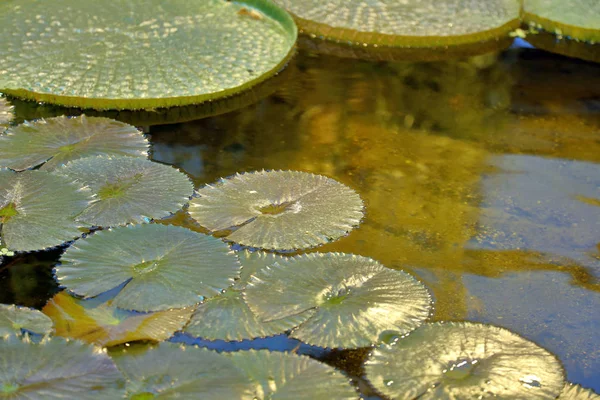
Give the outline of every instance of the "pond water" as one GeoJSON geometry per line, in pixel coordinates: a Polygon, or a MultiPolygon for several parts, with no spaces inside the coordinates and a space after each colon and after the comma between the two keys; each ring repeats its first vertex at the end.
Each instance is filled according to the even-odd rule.
{"type": "MultiPolygon", "coordinates": [[[[327,175],[357,190],[366,203],[366,216],[360,227],[346,237],[313,250],[349,252],[371,257],[392,268],[403,269],[419,277],[431,290],[435,300],[434,320],[464,320],[486,322],[510,329],[555,353],[565,366],[569,381],[600,391],[600,139],[600,66],[531,49],[512,49],[505,52],[456,61],[386,63],[351,60],[300,52],[293,60],[275,92],[259,102],[222,115],[179,124],[147,126],[154,160],[180,167],[191,176],[197,187],[237,172],[265,169],[293,169],[327,175]]],[[[57,250],[18,256],[0,266],[0,302],[39,307],[57,290],[51,271],[62,251],[57,250]]],[[[246,348],[250,346],[289,349],[313,355],[356,376],[367,351],[326,351],[309,347],[282,336],[238,344],[194,342],[218,348],[246,348]]],[[[199,229],[181,212],[167,221],[199,229]]],[[[358,382],[365,395],[374,396],[366,386],[358,382]]],[[[174,340],[192,342],[181,334],[174,340]]]]}

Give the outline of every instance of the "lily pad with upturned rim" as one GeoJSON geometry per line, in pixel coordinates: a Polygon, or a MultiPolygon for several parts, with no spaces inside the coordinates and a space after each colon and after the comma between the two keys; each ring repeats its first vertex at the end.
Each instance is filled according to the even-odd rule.
{"type": "Polygon", "coordinates": [[[213,185],[208,185],[198,190],[198,197],[191,200],[188,214],[200,224],[211,231],[234,230],[225,238],[242,245],[267,249],[282,250],[302,249],[326,243],[344,236],[360,223],[363,213],[363,202],[355,191],[331,178],[300,171],[259,171],[250,173],[237,174],[227,179],[223,179],[213,185]]]}
{"type": "Polygon", "coordinates": [[[505,329],[493,326],[473,323],[433,323],[424,325],[392,345],[383,345],[373,351],[366,363],[366,377],[377,390],[394,399],[408,399],[438,400],[462,398],[495,398],[511,400],[555,399],[564,387],[564,374],[561,364],[554,355],[533,343],[505,329]]]}
{"type": "Polygon", "coordinates": [[[91,198],[89,191],[83,185],[78,187],[68,178],[41,171],[26,171],[19,173],[4,169],[0,169],[0,215],[1,243],[0,248],[4,246],[10,250],[17,251],[30,251],[41,250],[56,246],[82,235],[79,230],[80,224],[75,221],[75,217],[90,204],[91,198]]]}
{"type": "Polygon", "coordinates": [[[88,117],[84,115],[80,117],[68,117],[62,116],[50,119],[24,123],[9,129],[0,137],[0,166],[20,171],[41,165],[40,169],[50,171],[72,160],[97,155],[121,155],[147,158],[149,145],[142,133],[132,126],[118,121],[106,118],[88,117]]]}
{"type": "Polygon", "coordinates": [[[35,344],[27,337],[21,339],[15,336],[10,336],[4,340],[0,340],[0,397],[14,399],[60,399],[69,398],[87,400],[111,400],[122,398],[124,391],[124,380],[112,361],[101,348],[78,341],[68,341],[61,338],[47,337],[35,344]]]}
{"type": "Polygon", "coordinates": [[[161,0],[103,0],[92,3],[73,0],[57,0],[51,4],[42,0],[11,0],[0,2],[0,40],[3,44],[3,53],[0,59],[0,90],[13,96],[68,106],[99,109],[145,109],[195,104],[237,93],[265,80],[283,68],[293,54],[297,31],[292,19],[287,13],[268,0],[249,0],[232,2],[224,0],[205,0],[197,2],[174,0],[166,8],[161,0]]]}
{"type": "Polygon", "coordinates": [[[0,337],[11,334],[24,332],[22,331],[30,332],[41,335],[46,335],[53,331],[53,324],[51,319],[38,310],[30,308],[13,305],[4,304],[0,304],[0,337]]]}
{"type": "Polygon", "coordinates": [[[249,378],[255,385],[255,399],[262,400],[272,399],[285,400],[326,400],[333,399],[340,400],[349,399],[358,400],[358,394],[350,384],[350,379],[329,366],[307,357],[290,353],[272,352],[265,350],[250,350],[226,354],[249,378]]]}
{"type": "Polygon", "coordinates": [[[63,167],[54,171],[55,174],[65,176],[77,182],[83,186],[88,186],[96,197],[96,201],[91,204],[76,218],[80,221],[92,225],[105,227],[146,222],[150,219],[157,219],[169,216],[177,211],[188,202],[193,192],[193,184],[185,174],[172,167],[141,158],[121,156],[99,156],[84,158],[72,161],[63,167]]]}
{"type": "Polygon", "coordinates": [[[567,1],[559,0],[524,0],[523,6],[525,13],[524,18],[525,22],[535,26],[540,27],[549,32],[567,36],[578,40],[590,42],[600,42],[600,3],[596,0],[571,0],[567,1]]]}
{"type": "Polygon", "coordinates": [[[370,258],[345,253],[313,253],[290,258],[260,270],[251,279],[245,291],[245,298],[251,310],[266,322],[301,314],[309,310],[315,310],[314,314],[292,332],[291,336],[312,345],[333,348],[349,348],[366,347],[383,340],[390,335],[400,336],[418,327],[429,315],[431,307],[431,298],[426,288],[417,280],[403,271],[389,269],[370,258]]]}
{"type": "Polygon", "coordinates": [[[14,112],[13,114],[14,107],[4,98],[0,96],[0,134],[7,127],[14,117],[14,112]]]}
{"type": "Polygon", "coordinates": [[[582,386],[570,383],[567,383],[557,400],[600,400],[600,396],[591,390],[582,387],[582,386]]]}
{"type": "Polygon", "coordinates": [[[233,283],[240,271],[240,263],[233,251],[221,240],[181,227],[158,224],[145,224],[99,231],[75,243],[67,249],[60,259],[60,265],[55,268],[55,274],[59,283],[73,293],[84,298],[94,297],[128,282],[112,301],[112,305],[121,308],[145,312],[187,307],[200,302],[206,298],[219,294],[233,283]]]}

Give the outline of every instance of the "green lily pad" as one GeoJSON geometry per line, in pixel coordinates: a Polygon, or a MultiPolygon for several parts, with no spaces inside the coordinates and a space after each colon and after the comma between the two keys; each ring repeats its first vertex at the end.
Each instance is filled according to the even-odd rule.
{"type": "Polygon", "coordinates": [[[198,190],[199,197],[192,199],[189,208],[189,215],[203,226],[212,231],[235,230],[227,236],[228,240],[247,246],[279,250],[301,249],[323,244],[341,237],[358,225],[363,215],[363,204],[357,192],[330,178],[299,171],[259,171],[251,173],[237,174],[228,179],[224,179],[213,185],[208,185],[198,190]]]}
{"type": "Polygon", "coordinates": [[[557,34],[560,36],[565,35],[574,39],[591,42],[596,42],[600,41],[600,3],[596,0],[572,0],[568,1],[556,0],[524,0],[524,20],[531,25],[542,28],[547,31],[557,34]]]}
{"type": "Polygon", "coordinates": [[[70,0],[59,0],[51,3],[41,0],[9,0],[0,2],[0,41],[4,44],[0,62],[0,90],[14,96],[68,106],[101,109],[144,109],[194,104],[233,94],[249,88],[280,71],[293,54],[297,31],[291,17],[268,0],[250,0],[235,2],[220,0],[206,0],[195,2],[180,0],[170,1],[167,8],[162,0],[102,0],[92,3],[70,0]]]}
{"type": "Polygon", "coordinates": [[[43,164],[40,169],[50,171],[72,160],[95,155],[119,155],[141,157],[146,158],[149,145],[142,133],[132,126],[121,122],[106,118],[89,117],[84,116],[69,118],[64,116],[32,122],[26,122],[15,127],[8,129],[4,135],[0,135],[0,165],[19,171],[31,168],[43,164]]]}
{"type": "Polygon", "coordinates": [[[348,348],[366,347],[385,339],[389,335],[403,335],[418,327],[429,316],[431,305],[430,295],[423,285],[407,273],[386,268],[373,259],[350,254],[336,253],[314,253],[290,258],[260,270],[251,279],[246,289],[245,298],[251,310],[265,321],[272,321],[300,314],[312,309],[317,311],[292,332],[292,336],[306,343],[323,347],[348,348]]]}
{"type": "Polygon", "coordinates": [[[75,216],[87,207],[91,199],[89,191],[80,189],[74,185],[70,179],[41,171],[28,171],[17,173],[4,169],[0,169],[0,221],[2,245],[11,250],[18,251],[29,251],[40,250],[56,246],[80,236],[79,224],[75,222],[75,216]]]}
{"type": "Polygon", "coordinates": [[[119,353],[112,353],[113,359],[127,380],[126,390],[128,399],[191,399],[214,400],[233,399],[248,400],[252,399],[252,386],[250,382],[229,358],[217,352],[192,346],[188,347],[172,343],[165,342],[144,352],[135,351],[131,352],[126,349],[119,353]]]}
{"type": "Polygon", "coordinates": [[[272,399],[283,400],[326,400],[333,399],[340,400],[349,399],[358,400],[358,394],[350,384],[350,380],[341,373],[329,366],[307,357],[289,353],[250,350],[251,351],[240,351],[227,354],[242,371],[248,376],[255,386],[255,399],[262,400],[272,399]]]}
{"type": "Polygon", "coordinates": [[[75,160],[54,172],[76,181],[81,185],[89,187],[96,197],[96,201],[91,204],[77,217],[79,221],[92,225],[104,227],[146,222],[151,218],[157,219],[169,216],[177,211],[188,202],[193,192],[193,184],[185,174],[172,167],[140,158],[121,156],[97,156],[75,160]]]}
{"type": "Polygon", "coordinates": [[[4,98],[0,96],[0,133],[7,127],[14,117],[13,111],[14,107],[4,98]]]}
{"type": "Polygon", "coordinates": [[[436,400],[485,397],[516,400],[555,399],[564,388],[564,376],[562,366],[555,356],[537,345],[503,328],[473,323],[433,323],[424,325],[393,345],[384,345],[374,350],[366,363],[366,377],[377,390],[394,399],[411,399],[436,400]]]}
{"type": "Polygon", "coordinates": [[[55,268],[55,274],[59,283],[75,294],[85,298],[94,297],[128,282],[112,301],[112,305],[121,308],[140,311],[154,311],[191,306],[211,296],[217,295],[224,289],[231,285],[240,272],[240,262],[232,250],[219,239],[180,227],[157,224],[144,224],[97,232],[83,240],[79,240],[67,249],[60,259],[61,264],[55,268]]]}
{"type": "Polygon", "coordinates": [[[25,307],[21,307],[14,305],[0,304],[0,337],[11,334],[17,333],[21,333],[23,330],[41,335],[45,335],[53,331],[53,326],[52,320],[38,310],[25,307]]]}
{"type": "Polygon", "coordinates": [[[520,25],[520,2],[516,0],[496,0],[480,1],[458,0],[379,0],[375,2],[368,0],[349,1],[345,0],[275,0],[293,14],[301,32],[330,40],[347,42],[358,45],[436,47],[473,43],[505,36],[520,25]]]}
{"type": "Polygon", "coordinates": [[[600,400],[600,396],[591,390],[581,387],[583,386],[573,384],[568,382],[558,398],[560,400],[600,400]]]}
{"type": "Polygon", "coordinates": [[[24,400],[33,399],[64,399],[69,398],[78,399],[111,400],[122,398],[124,391],[124,383],[121,375],[112,361],[101,348],[85,344],[79,341],[67,341],[61,338],[46,337],[40,343],[34,343],[27,337],[20,339],[14,336],[10,336],[4,340],[0,340],[0,353],[2,361],[0,365],[0,398],[24,400]]]}

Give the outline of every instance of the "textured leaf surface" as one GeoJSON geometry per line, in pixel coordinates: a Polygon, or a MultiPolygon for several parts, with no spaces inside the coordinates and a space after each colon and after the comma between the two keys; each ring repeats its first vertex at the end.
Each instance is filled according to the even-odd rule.
{"type": "Polygon", "coordinates": [[[579,40],[592,41],[600,41],[600,3],[596,0],[572,0],[568,1],[554,0],[524,0],[525,18],[526,22],[532,22],[539,25],[547,31],[563,35],[567,35],[579,40]]]}
{"type": "Polygon", "coordinates": [[[77,241],[64,253],[60,260],[62,264],[55,269],[56,276],[60,284],[76,294],[87,298],[96,296],[129,281],[113,300],[113,305],[122,308],[141,311],[152,311],[191,306],[208,297],[218,294],[224,289],[230,286],[239,273],[240,265],[238,259],[226,244],[218,239],[180,227],[157,224],[146,224],[129,227],[122,227],[107,231],[99,231],[85,239],[77,241]]]}
{"type": "Polygon", "coordinates": [[[112,361],[101,348],[89,345],[79,341],[66,341],[61,338],[45,338],[39,343],[30,342],[27,338],[21,340],[13,335],[4,340],[0,340],[0,397],[19,400],[40,399],[78,399],[111,400],[122,398],[124,383],[121,375],[112,361]]]}
{"type": "Polygon", "coordinates": [[[330,178],[299,171],[261,171],[252,173],[239,174],[198,190],[199,197],[191,200],[189,210],[190,215],[203,226],[213,231],[237,228],[226,238],[232,241],[247,246],[278,250],[307,248],[334,240],[346,234],[359,224],[363,214],[363,204],[358,194],[351,189],[330,178]]]}
{"type": "Polygon", "coordinates": [[[4,304],[0,304],[0,337],[11,334],[20,333],[24,330],[30,332],[42,335],[50,333],[53,329],[52,321],[38,310],[25,307],[21,307],[13,305],[4,304]]]}
{"type": "Polygon", "coordinates": [[[600,400],[600,396],[591,390],[587,389],[575,384],[567,383],[563,390],[558,398],[560,400],[600,400]]]}
{"type": "Polygon", "coordinates": [[[513,29],[519,26],[520,3],[516,0],[403,0],[353,0],[275,0],[295,16],[300,28],[303,32],[331,39],[391,46],[409,46],[414,45],[430,47],[474,42],[506,35],[513,29]]]}
{"type": "Polygon", "coordinates": [[[38,120],[34,122],[26,122],[7,130],[4,135],[0,135],[0,166],[6,167],[16,170],[23,170],[43,164],[40,169],[50,171],[72,160],[85,157],[105,154],[143,157],[147,157],[148,143],[140,131],[132,126],[112,119],[82,116],[71,118],[61,116],[55,118],[38,120]]]}
{"type": "Polygon", "coordinates": [[[206,0],[195,2],[180,0],[169,1],[168,6],[161,0],[104,0],[93,2],[83,2],[76,0],[58,0],[51,3],[43,0],[10,0],[0,2],[0,40],[3,44],[0,54],[0,90],[14,95],[63,105],[102,109],[111,108],[134,109],[193,104],[238,92],[263,80],[279,71],[292,54],[296,38],[296,29],[290,16],[266,0],[249,0],[245,2],[232,2],[221,0],[206,0]]]}
{"type": "Polygon", "coordinates": [[[186,175],[172,167],[140,158],[120,156],[98,156],[75,160],[54,172],[89,187],[96,197],[96,201],[92,204],[78,216],[78,220],[92,225],[105,227],[135,223],[144,223],[149,218],[159,219],[170,215],[178,210],[187,203],[193,192],[193,184],[186,175]]]}
{"type": "Polygon", "coordinates": [[[252,310],[263,320],[272,321],[300,314],[308,310],[315,309],[314,315],[292,332],[292,336],[307,343],[323,347],[334,347],[351,348],[368,346],[379,341],[381,335],[392,332],[396,335],[405,334],[416,328],[429,316],[431,300],[427,289],[413,277],[401,271],[389,269],[369,258],[344,253],[314,253],[298,256],[279,262],[256,273],[247,286],[245,299],[252,310]]]}
{"type": "Polygon", "coordinates": [[[175,309],[150,313],[136,313],[119,309],[113,306],[110,301],[98,303],[97,299],[83,300],[77,299],[64,292],[60,292],[51,299],[43,309],[44,313],[54,321],[55,334],[59,336],[76,339],[102,346],[110,346],[140,340],[162,341],[171,337],[174,332],[181,330],[190,319],[193,309],[189,308],[175,309]]]}
{"type": "Polygon", "coordinates": [[[141,353],[124,351],[113,355],[114,361],[127,379],[127,398],[134,399],[194,399],[213,400],[233,399],[248,400],[252,399],[252,386],[249,381],[233,363],[230,359],[214,351],[164,342],[156,347],[141,353]]]}
{"type": "Polygon", "coordinates": [[[10,122],[14,117],[13,108],[8,101],[4,98],[0,96],[0,133],[7,127],[10,122]]]}
{"type": "Polygon", "coordinates": [[[394,399],[411,399],[436,400],[485,397],[517,400],[538,399],[555,399],[563,389],[564,379],[562,367],[554,355],[536,345],[507,330],[493,326],[471,323],[435,323],[426,324],[391,346],[385,345],[374,350],[366,363],[367,378],[377,390],[394,399]]]}
{"type": "Polygon", "coordinates": [[[261,400],[266,399],[289,400],[304,399],[308,400],[349,399],[358,399],[358,395],[350,384],[350,380],[342,374],[333,368],[308,357],[287,353],[251,350],[249,351],[240,351],[228,354],[237,367],[241,368],[255,385],[255,398],[261,400]]]}
{"type": "Polygon", "coordinates": [[[75,222],[75,216],[84,210],[91,200],[88,191],[80,190],[68,178],[54,175],[41,171],[28,171],[17,173],[0,168],[0,220],[2,245],[13,251],[27,251],[40,250],[59,245],[64,242],[80,236],[79,224],[75,222]]]}

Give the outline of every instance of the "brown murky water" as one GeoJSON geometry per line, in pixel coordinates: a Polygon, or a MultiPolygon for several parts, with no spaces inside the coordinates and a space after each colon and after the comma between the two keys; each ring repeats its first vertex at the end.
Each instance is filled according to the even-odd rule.
{"type": "MultiPolygon", "coordinates": [[[[295,169],[328,175],[358,190],[366,204],[366,216],[361,226],[346,237],[316,250],[352,252],[377,259],[389,267],[406,270],[418,276],[432,291],[436,300],[434,320],[476,320],[509,328],[557,354],[567,370],[569,380],[600,391],[600,179],[600,65],[524,49],[465,60],[423,63],[365,62],[301,53],[294,59],[280,88],[268,98],[237,111],[187,123],[149,127],[153,159],[180,167],[191,175],[198,186],[238,172],[262,169],[295,169]]],[[[40,307],[55,289],[50,272],[59,251],[23,256],[0,268],[0,302],[40,307]]],[[[323,354],[324,359],[355,374],[364,352],[339,352],[323,354]]],[[[181,212],[168,222],[191,224],[181,212]]]]}

